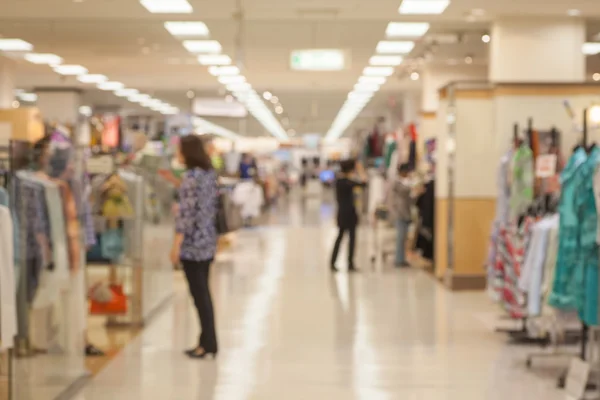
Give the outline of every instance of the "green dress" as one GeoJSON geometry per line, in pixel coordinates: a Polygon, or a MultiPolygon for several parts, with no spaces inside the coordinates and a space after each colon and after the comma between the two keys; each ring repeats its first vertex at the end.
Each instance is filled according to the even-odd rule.
{"type": "Polygon", "coordinates": [[[587,158],[587,153],[582,149],[578,149],[570,158],[561,175],[561,196],[559,208],[559,237],[557,257],[553,285],[548,301],[551,306],[563,310],[577,310],[577,294],[579,290],[577,278],[575,280],[578,261],[578,255],[580,248],[578,211],[575,200],[578,190],[579,176],[578,171],[587,158]]]}
{"type": "Polygon", "coordinates": [[[514,153],[511,161],[510,192],[510,216],[513,221],[527,212],[528,207],[532,204],[533,199],[534,177],[533,152],[528,146],[522,144],[514,153]]]}
{"type": "Polygon", "coordinates": [[[583,290],[577,290],[577,306],[580,319],[589,326],[598,325],[598,265],[597,222],[597,215],[593,185],[593,178],[600,159],[600,150],[595,146],[577,172],[576,183],[575,203],[579,219],[580,249],[578,253],[576,276],[577,283],[576,287],[583,290]]]}

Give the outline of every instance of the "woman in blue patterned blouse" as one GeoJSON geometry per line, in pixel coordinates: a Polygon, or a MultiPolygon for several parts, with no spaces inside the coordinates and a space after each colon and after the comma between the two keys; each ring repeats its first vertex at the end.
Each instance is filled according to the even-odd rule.
{"type": "Polygon", "coordinates": [[[171,255],[171,260],[174,265],[180,262],[183,266],[191,294],[198,312],[201,328],[201,333],[198,346],[185,353],[192,358],[204,358],[208,355],[216,356],[218,349],[215,329],[213,305],[209,288],[209,271],[216,252],[217,240],[217,233],[215,220],[217,207],[217,177],[203,143],[199,137],[194,135],[182,137],[179,148],[178,157],[181,163],[185,165],[187,169],[183,177],[179,191],[179,209],[176,221],[176,234],[171,255]]]}

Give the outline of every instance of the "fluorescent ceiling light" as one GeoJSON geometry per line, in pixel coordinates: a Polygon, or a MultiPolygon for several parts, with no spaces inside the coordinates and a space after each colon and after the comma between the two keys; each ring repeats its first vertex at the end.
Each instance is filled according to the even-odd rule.
{"type": "Polygon", "coordinates": [[[249,83],[245,82],[244,83],[240,83],[230,84],[226,85],[227,90],[233,92],[245,92],[251,89],[251,85],[249,83]]]}
{"type": "Polygon", "coordinates": [[[376,51],[381,54],[405,54],[410,52],[414,47],[414,42],[410,41],[380,41],[377,46],[376,51]]]}
{"type": "Polygon", "coordinates": [[[583,44],[582,50],[583,54],[588,55],[595,55],[599,53],[600,53],[600,42],[598,43],[592,42],[588,42],[583,44]]]}
{"type": "Polygon", "coordinates": [[[20,93],[18,96],[20,100],[24,101],[25,102],[33,102],[37,101],[38,97],[37,94],[33,93],[20,93]]]}
{"type": "Polygon", "coordinates": [[[383,76],[361,76],[359,79],[359,83],[364,83],[381,85],[385,83],[387,79],[383,76]]]}
{"type": "Polygon", "coordinates": [[[59,74],[62,75],[83,75],[88,73],[88,70],[84,67],[80,65],[60,65],[54,67],[54,71],[59,74]]]}
{"type": "Polygon", "coordinates": [[[119,97],[130,97],[139,94],[139,91],[136,89],[122,89],[115,91],[115,95],[119,97]]]}
{"type": "Polygon", "coordinates": [[[220,66],[225,65],[229,65],[233,62],[229,56],[222,54],[210,54],[208,55],[202,55],[198,56],[198,62],[203,65],[213,65],[220,66]]]}
{"type": "Polygon", "coordinates": [[[140,0],[140,2],[149,12],[154,13],[160,14],[191,13],[193,10],[192,6],[189,4],[187,0],[140,0]]]}
{"type": "Polygon", "coordinates": [[[373,93],[369,93],[352,91],[348,95],[348,99],[354,100],[361,99],[369,99],[373,97],[373,93]]]}
{"type": "Polygon", "coordinates": [[[124,88],[124,84],[120,82],[102,82],[97,85],[98,89],[102,90],[113,91],[119,90],[124,88]]]}
{"type": "Polygon", "coordinates": [[[366,76],[381,76],[385,77],[393,75],[394,71],[394,67],[366,67],[363,71],[363,75],[366,76]]]}
{"type": "Polygon", "coordinates": [[[164,27],[174,36],[196,36],[207,37],[209,34],[209,30],[205,23],[201,22],[165,22],[164,27]]]}
{"type": "Polygon", "coordinates": [[[77,78],[80,82],[85,83],[92,83],[96,84],[105,82],[109,79],[104,75],[98,74],[85,74],[87,75],[82,75],[77,78]]]}
{"type": "Polygon", "coordinates": [[[128,97],[128,100],[132,102],[143,102],[149,100],[151,97],[149,95],[143,94],[135,94],[128,97]]]}
{"type": "Polygon", "coordinates": [[[211,75],[216,76],[225,76],[238,75],[240,72],[239,68],[235,66],[225,66],[221,67],[217,66],[211,66],[208,71],[211,75]]]}
{"type": "Polygon", "coordinates": [[[387,27],[386,32],[386,36],[389,38],[396,38],[405,37],[414,38],[423,36],[428,31],[430,27],[430,23],[406,22],[390,22],[387,27]]]}
{"type": "Polygon", "coordinates": [[[25,60],[34,64],[53,65],[57,65],[62,64],[63,60],[62,58],[54,54],[30,53],[25,55],[25,60]]]}
{"type": "Polygon", "coordinates": [[[345,65],[345,55],[344,51],[335,49],[311,49],[309,50],[296,50],[291,52],[290,63],[290,68],[293,70],[316,71],[336,71],[344,69],[345,65]]]}
{"type": "Polygon", "coordinates": [[[217,54],[222,51],[222,46],[218,41],[214,40],[186,40],[182,42],[184,46],[189,52],[196,53],[212,53],[217,54]]]}
{"type": "Polygon", "coordinates": [[[369,83],[359,83],[354,86],[354,91],[359,92],[375,92],[379,90],[380,86],[381,85],[369,83]]]}
{"type": "Polygon", "coordinates": [[[429,14],[442,14],[446,9],[450,3],[450,0],[403,0],[401,5],[399,8],[399,14],[420,14],[424,15],[429,14]]]}
{"type": "Polygon", "coordinates": [[[403,56],[389,56],[377,55],[371,57],[369,63],[374,66],[397,66],[401,64],[403,60],[403,56]]]}
{"type": "Polygon", "coordinates": [[[242,83],[246,81],[245,77],[241,75],[236,75],[232,76],[219,76],[218,81],[222,84],[226,85],[233,84],[242,83]]]}
{"type": "Polygon", "coordinates": [[[33,45],[27,42],[20,39],[0,39],[0,51],[29,51],[33,50],[33,45]]]}

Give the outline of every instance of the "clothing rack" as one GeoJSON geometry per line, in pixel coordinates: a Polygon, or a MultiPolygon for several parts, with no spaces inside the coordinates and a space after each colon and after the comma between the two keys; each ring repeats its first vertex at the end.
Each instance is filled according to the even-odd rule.
{"type": "MultiPolygon", "coordinates": [[[[518,328],[496,328],[495,331],[508,334],[513,343],[522,344],[536,344],[546,347],[550,342],[548,337],[531,337],[527,329],[527,322],[530,317],[524,317],[519,319],[520,323],[518,328]]],[[[520,135],[521,130],[518,122],[514,122],[513,126],[512,145],[516,148],[524,144],[520,135]]],[[[533,128],[533,118],[528,118],[526,131],[524,131],[527,144],[530,149],[532,148],[533,128]]],[[[507,319],[514,320],[514,318],[508,317],[502,319],[507,319]]],[[[518,225],[521,225],[522,219],[521,217],[518,225]]]]}

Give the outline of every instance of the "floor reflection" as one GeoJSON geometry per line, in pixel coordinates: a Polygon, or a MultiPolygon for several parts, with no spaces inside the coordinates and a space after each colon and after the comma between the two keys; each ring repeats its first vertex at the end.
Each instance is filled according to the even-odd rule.
{"type": "MultiPolygon", "coordinates": [[[[509,347],[477,318],[480,314],[497,312],[482,293],[451,294],[423,272],[412,270],[398,271],[384,264],[375,269],[365,268],[361,274],[330,274],[327,261],[334,236],[333,207],[308,201],[283,205],[269,215],[269,225],[242,232],[234,242],[226,261],[215,264],[212,279],[221,352],[216,361],[188,360],[182,353],[197,337],[195,316],[181,276],[177,276],[177,295],[171,307],[162,314],[81,393],[80,400],[152,400],[157,399],[246,400],[365,399],[439,400],[532,399],[559,400],[561,394],[554,389],[554,381],[527,372],[521,362],[527,350],[509,347]]],[[[370,228],[359,231],[359,262],[368,262],[370,228]]]]}

